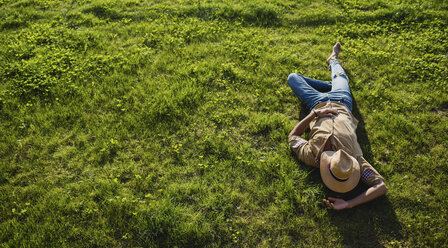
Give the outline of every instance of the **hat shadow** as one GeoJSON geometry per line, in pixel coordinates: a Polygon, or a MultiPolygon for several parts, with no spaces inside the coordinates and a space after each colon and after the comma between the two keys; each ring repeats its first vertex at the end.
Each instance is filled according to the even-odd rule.
{"type": "MultiPolygon", "coordinates": [[[[384,247],[385,240],[403,240],[402,229],[401,225],[395,213],[394,209],[387,196],[385,195],[365,204],[363,204],[354,208],[341,211],[329,210],[328,214],[333,226],[339,230],[342,240],[338,241],[345,247],[384,247]]],[[[353,108],[352,113],[359,122],[356,131],[358,141],[362,149],[364,158],[374,166],[373,155],[367,133],[365,127],[365,122],[357,106],[355,96],[353,96],[353,108]]],[[[343,194],[334,192],[325,187],[324,194],[325,197],[335,197],[342,198],[346,200],[352,199],[369,188],[360,182],[355,189],[347,193],[343,194]]],[[[321,181],[320,177],[319,170],[314,170],[310,175],[310,180],[314,182],[321,181]]],[[[298,118],[303,119],[310,111],[302,104],[298,118]]],[[[350,72],[345,70],[350,79],[350,72]]],[[[325,207],[323,203],[321,207],[325,207]]]]}

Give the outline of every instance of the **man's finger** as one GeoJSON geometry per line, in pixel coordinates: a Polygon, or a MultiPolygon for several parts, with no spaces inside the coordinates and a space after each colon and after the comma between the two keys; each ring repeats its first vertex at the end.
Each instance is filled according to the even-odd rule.
{"type": "Polygon", "coordinates": [[[336,110],[330,110],[328,111],[334,114],[338,114],[338,111],[336,110]]]}

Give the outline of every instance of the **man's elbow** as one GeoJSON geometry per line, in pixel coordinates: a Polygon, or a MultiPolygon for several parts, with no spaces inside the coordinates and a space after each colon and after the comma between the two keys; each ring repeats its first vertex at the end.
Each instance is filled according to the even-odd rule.
{"type": "Polygon", "coordinates": [[[378,183],[378,189],[381,193],[381,195],[384,195],[388,190],[387,186],[385,184],[383,180],[379,185],[378,183]]]}
{"type": "Polygon", "coordinates": [[[291,131],[288,136],[288,140],[289,139],[293,136],[293,132],[291,131]]]}
{"type": "Polygon", "coordinates": [[[296,135],[295,131],[296,133],[296,131],[294,127],[293,131],[292,129],[288,136],[288,140],[289,139],[294,135],[296,135]]]}

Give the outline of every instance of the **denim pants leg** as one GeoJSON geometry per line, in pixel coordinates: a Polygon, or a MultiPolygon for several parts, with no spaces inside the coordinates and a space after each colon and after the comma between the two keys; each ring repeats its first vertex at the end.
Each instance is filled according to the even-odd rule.
{"type": "Polygon", "coordinates": [[[342,103],[348,107],[351,112],[352,110],[352,104],[353,100],[349,85],[349,81],[347,76],[341,65],[339,64],[338,60],[335,60],[330,63],[332,82],[332,88],[330,92],[328,92],[328,96],[330,101],[338,101],[342,103]]]}
{"type": "Polygon", "coordinates": [[[297,73],[293,73],[288,76],[288,83],[291,88],[295,94],[304,105],[309,109],[313,109],[317,102],[327,99],[328,101],[327,93],[321,92],[322,91],[327,91],[331,89],[332,85],[328,82],[307,78],[297,73]]]}
{"type": "Polygon", "coordinates": [[[352,97],[348,83],[348,79],[343,69],[337,60],[333,60],[330,64],[331,71],[332,83],[308,78],[296,73],[289,74],[288,83],[295,94],[306,107],[311,110],[320,103],[328,101],[337,101],[346,105],[351,112],[352,108],[352,97]],[[329,92],[324,92],[329,90],[329,92]]]}

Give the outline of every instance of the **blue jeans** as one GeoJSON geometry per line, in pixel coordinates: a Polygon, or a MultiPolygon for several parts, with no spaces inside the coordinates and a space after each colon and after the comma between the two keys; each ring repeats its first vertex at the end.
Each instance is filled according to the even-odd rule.
{"type": "Polygon", "coordinates": [[[331,82],[322,81],[309,78],[297,73],[293,73],[289,75],[288,80],[289,85],[295,94],[306,107],[310,110],[322,102],[333,101],[341,102],[348,107],[351,112],[352,110],[352,97],[348,83],[348,78],[343,69],[337,60],[333,60],[330,65],[332,81],[331,82]]]}

